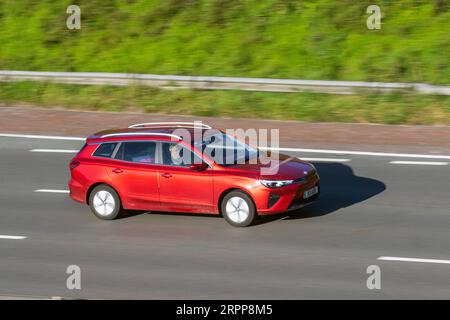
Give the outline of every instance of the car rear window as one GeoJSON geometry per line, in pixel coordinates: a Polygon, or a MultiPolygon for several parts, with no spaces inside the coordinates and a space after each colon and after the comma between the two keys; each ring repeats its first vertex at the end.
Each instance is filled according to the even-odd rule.
{"type": "Polygon", "coordinates": [[[118,143],[103,143],[97,148],[93,155],[94,156],[101,157],[110,158],[117,144],[118,143]]]}
{"type": "Polygon", "coordinates": [[[121,145],[115,157],[115,159],[133,162],[142,163],[155,164],[156,160],[156,142],[125,142],[121,144],[121,145]]]}

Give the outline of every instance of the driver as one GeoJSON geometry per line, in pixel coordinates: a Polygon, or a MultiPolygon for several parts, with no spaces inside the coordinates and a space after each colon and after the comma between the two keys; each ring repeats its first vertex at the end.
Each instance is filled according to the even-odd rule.
{"type": "Polygon", "coordinates": [[[181,146],[177,144],[174,144],[170,146],[169,150],[171,158],[172,163],[175,165],[183,165],[182,151],[182,147],[181,146]]]}

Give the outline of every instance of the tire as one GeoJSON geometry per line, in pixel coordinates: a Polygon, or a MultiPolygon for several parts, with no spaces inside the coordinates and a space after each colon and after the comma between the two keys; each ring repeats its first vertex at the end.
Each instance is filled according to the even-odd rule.
{"type": "Polygon", "coordinates": [[[255,206],[251,198],[245,193],[241,191],[232,191],[225,196],[222,200],[221,205],[221,212],[226,221],[233,226],[238,227],[245,227],[250,225],[256,220],[257,214],[255,206]]]}
{"type": "Polygon", "coordinates": [[[92,190],[89,196],[89,205],[92,211],[97,218],[104,220],[112,220],[117,219],[120,215],[122,211],[121,201],[116,191],[112,188],[106,185],[99,185],[92,190]]]}

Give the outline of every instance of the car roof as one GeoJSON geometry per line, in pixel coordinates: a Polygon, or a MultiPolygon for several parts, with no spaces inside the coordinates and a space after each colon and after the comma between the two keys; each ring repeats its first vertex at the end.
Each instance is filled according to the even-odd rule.
{"type": "Polygon", "coordinates": [[[125,140],[135,139],[142,140],[174,140],[172,139],[182,140],[182,133],[188,131],[192,136],[196,130],[202,134],[211,127],[208,128],[204,127],[197,127],[182,125],[162,125],[160,126],[150,126],[152,127],[145,126],[137,127],[119,128],[109,129],[97,132],[87,138],[87,142],[95,142],[125,140]],[[178,129],[186,130],[181,132],[174,132],[178,129]]]}

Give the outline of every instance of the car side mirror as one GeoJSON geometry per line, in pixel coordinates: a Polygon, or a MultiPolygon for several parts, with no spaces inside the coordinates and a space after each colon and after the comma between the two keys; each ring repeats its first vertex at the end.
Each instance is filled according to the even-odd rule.
{"type": "Polygon", "coordinates": [[[198,171],[202,171],[206,170],[209,166],[207,163],[203,162],[202,163],[194,164],[189,165],[189,169],[191,170],[198,171]]]}

